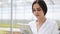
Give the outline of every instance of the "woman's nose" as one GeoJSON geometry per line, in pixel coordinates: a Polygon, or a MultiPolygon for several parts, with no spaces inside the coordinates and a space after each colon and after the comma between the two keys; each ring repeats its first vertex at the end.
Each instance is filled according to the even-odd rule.
{"type": "Polygon", "coordinates": [[[37,14],[38,14],[38,11],[34,12],[37,14]]]}

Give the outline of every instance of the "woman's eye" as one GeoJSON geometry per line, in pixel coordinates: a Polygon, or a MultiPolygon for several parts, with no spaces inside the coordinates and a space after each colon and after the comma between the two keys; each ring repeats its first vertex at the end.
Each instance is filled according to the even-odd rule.
{"type": "Polygon", "coordinates": [[[37,9],[37,11],[41,11],[41,9],[37,9]]]}
{"type": "Polygon", "coordinates": [[[33,12],[35,11],[37,10],[33,10],[33,12]]]}
{"type": "Polygon", "coordinates": [[[36,10],[39,11],[41,10],[36,10]]]}

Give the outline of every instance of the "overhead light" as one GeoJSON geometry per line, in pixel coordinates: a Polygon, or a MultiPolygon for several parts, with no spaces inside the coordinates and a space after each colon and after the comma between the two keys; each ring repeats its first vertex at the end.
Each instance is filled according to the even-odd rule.
{"type": "Polygon", "coordinates": [[[50,2],[54,5],[55,4],[53,0],[50,0],[50,2]]]}
{"type": "Polygon", "coordinates": [[[48,4],[55,5],[54,1],[52,0],[43,0],[48,4]]]}
{"type": "Polygon", "coordinates": [[[0,6],[2,3],[3,2],[0,2],[0,6]]]}
{"type": "Polygon", "coordinates": [[[25,1],[32,2],[36,0],[34,0],[27,0],[25,1]]]}

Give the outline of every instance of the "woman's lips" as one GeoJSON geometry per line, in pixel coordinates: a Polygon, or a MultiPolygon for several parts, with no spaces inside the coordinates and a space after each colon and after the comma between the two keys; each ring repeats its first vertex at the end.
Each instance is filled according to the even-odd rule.
{"type": "Polygon", "coordinates": [[[38,16],[40,15],[35,15],[38,16]]]}

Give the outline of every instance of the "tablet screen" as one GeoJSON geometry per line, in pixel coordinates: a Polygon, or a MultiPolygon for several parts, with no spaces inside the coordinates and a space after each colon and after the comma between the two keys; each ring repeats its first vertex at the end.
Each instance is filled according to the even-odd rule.
{"type": "Polygon", "coordinates": [[[20,29],[22,33],[23,34],[32,34],[32,31],[29,25],[27,24],[20,24],[20,29]]]}

